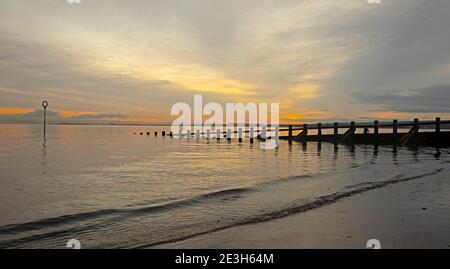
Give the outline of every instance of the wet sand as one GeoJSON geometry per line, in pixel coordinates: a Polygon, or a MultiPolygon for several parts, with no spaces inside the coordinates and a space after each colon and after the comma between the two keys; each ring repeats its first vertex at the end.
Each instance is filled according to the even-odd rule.
{"type": "Polygon", "coordinates": [[[371,239],[379,239],[383,248],[450,248],[450,184],[448,174],[445,173],[390,185],[382,188],[372,190],[339,200],[335,203],[315,209],[283,218],[260,223],[235,227],[217,232],[170,244],[157,246],[157,248],[292,248],[366,248],[367,241],[371,239]]]}

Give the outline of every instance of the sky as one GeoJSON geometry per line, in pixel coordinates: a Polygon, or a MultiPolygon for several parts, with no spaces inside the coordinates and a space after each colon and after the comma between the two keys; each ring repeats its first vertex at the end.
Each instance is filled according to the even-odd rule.
{"type": "Polygon", "coordinates": [[[449,0],[381,0],[381,4],[369,4],[367,0],[160,0],[81,0],[81,4],[70,4],[65,0],[0,0],[0,123],[40,123],[42,116],[41,100],[49,100],[48,117],[52,123],[137,123],[170,122],[175,118],[170,115],[171,106],[178,102],[193,103],[194,94],[202,94],[205,102],[280,103],[281,122],[301,123],[306,122],[386,119],[433,119],[437,116],[450,119],[450,6],[449,0]]]}

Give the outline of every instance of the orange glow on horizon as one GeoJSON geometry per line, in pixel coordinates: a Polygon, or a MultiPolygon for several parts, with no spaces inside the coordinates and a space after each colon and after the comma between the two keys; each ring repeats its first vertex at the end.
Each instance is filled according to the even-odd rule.
{"type": "Polygon", "coordinates": [[[78,116],[87,115],[95,115],[99,113],[84,111],[58,111],[59,116],[63,117],[64,118],[69,118],[78,116]]]}
{"type": "Polygon", "coordinates": [[[34,111],[33,110],[33,109],[26,108],[12,107],[0,107],[0,115],[11,115],[22,114],[26,114],[34,111]]]}

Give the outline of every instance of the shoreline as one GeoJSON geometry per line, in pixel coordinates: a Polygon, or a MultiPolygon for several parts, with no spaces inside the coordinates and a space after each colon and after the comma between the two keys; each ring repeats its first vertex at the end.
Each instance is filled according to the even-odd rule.
{"type": "Polygon", "coordinates": [[[190,248],[261,249],[271,248],[290,249],[328,248],[335,249],[365,249],[368,240],[373,239],[380,240],[382,248],[392,249],[401,248],[427,248],[450,249],[450,230],[447,225],[450,221],[450,199],[447,195],[450,191],[450,183],[445,180],[448,174],[444,174],[427,177],[361,193],[322,207],[282,218],[254,224],[243,225],[173,243],[155,246],[154,248],[172,249],[177,248],[186,249],[190,248]]]}

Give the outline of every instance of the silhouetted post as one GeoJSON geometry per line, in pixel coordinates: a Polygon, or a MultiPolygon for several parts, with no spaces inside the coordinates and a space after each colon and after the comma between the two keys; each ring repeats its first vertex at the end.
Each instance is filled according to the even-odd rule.
{"type": "Polygon", "coordinates": [[[254,142],[254,127],[250,127],[250,134],[249,135],[250,139],[250,143],[253,144],[254,142]]]}
{"type": "Polygon", "coordinates": [[[42,105],[44,109],[44,140],[46,140],[46,110],[49,104],[47,101],[43,101],[42,104],[42,105]]]}
{"type": "Polygon", "coordinates": [[[165,137],[166,136],[166,132],[164,131],[162,131],[162,136],[165,137]]]}
{"type": "Polygon", "coordinates": [[[378,144],[379,138],[379,122],[380,121],[376,120],[374,122],[374,131],[375,143],[378,144]]]}
{"type": "Polygon", "coordinates": [[[151,135],[150,134],[150,132],[147,132],[147,136],[151,135]]]}
{"type": "Polygon", "coordinates": [[[396,135],[398,134],[398,120],[394,119],[396,120],[393,120],[393,134],[396,135]]]}
{"type": "Polygon", "coordinates": [[[334,140],[336,141],[338,140],[339,130],[338,124],[336,121],[334,124],[334,140]]]}
{"type": "Polygon", "coordinates": [[[439,134],[440,132],[440,128],[441,130],[440,126],[441,118],[439,117],[438,116],[435,120],[435,130],[436,134],[439,134]]]}
{"type": "Polygon", "coordinates": [[[156,138],[158,136],[158,132],[155,132],[154,135],[156,138]]]}
{"type": "Polygon", "coordinates": [[[308,124],[303,124],[303,131],[304,135],[303,144],[306,144],[307,142],[308,135],[307,137],[308,131],[308,124]]]}
{"type": "Polygon", "coordinates": [[[419,119],[414,119],[413,128],[414,126],[414,133],[415,133],[417,134],[420,128],[419,125],[419,119]]]}
{"type": "Polygon", "coordinates": [[[318,123],[318,129],[317,134],[319,142],[320,141],[322,137],[322,123],[318,123]]]}
{"type": "MultiPolygon", "coordinates": [[[[441,122],[441,118],[440,117],[436,117],[435,122],[435,130],[436,136],[435,143],[439,148],[440,142],[440,131],[441,127],[440,126],[441,122]]],[[[438,151],[439,153],[439,150],[438,151]]]]}
{"type": "Polygon", "coordinates": [[[243,141],[243,132],[242,128],[239,128],[238,133],[239,139],[239,143],[242,143],[243,141]]]}
{"type": "Polygon", "coordinates": [[[408,133],[402,138],[401,143],[402,145],[406,145],[417,146],[418,144],[419,125],[419,119],[414,119],[414,122],[412,127],[408,133]]]}
{"type": "Polygon", "coordinates": [[[289,125],[288,138],[289,143],[292,144],[293,136],[293,126],[291,125],[289,125]]]}

